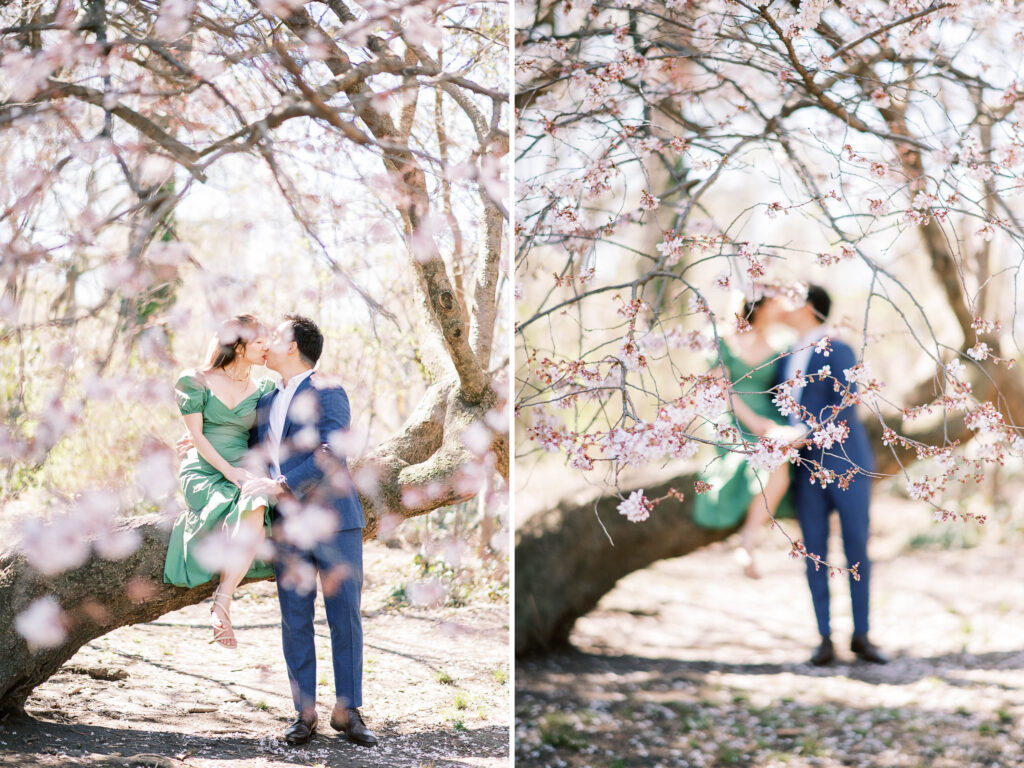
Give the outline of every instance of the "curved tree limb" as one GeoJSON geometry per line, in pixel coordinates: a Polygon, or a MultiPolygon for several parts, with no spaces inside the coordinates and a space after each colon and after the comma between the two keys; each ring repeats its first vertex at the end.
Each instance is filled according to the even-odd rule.
{"type": "MultiPolygon", "coordinates": [[[[470,402],[480,402],[488,388],[484,368],[473,353],[464,324],[464,315],[436,242],[429,231],[427,216],[430,206],[425,173],[413,153],[407,149],[394,148],[383,152],[384,166],[402,181],[405,194],[397,206],[406,228],[406,238],[409,248],[410,261],[416,273],[425,296],[428,313],[439,329],[450,359],[458,375],[463,396],[470,402]]],[[[390,141],[400,136],[390,116],[374,107],[372,101],[373,92],[363,80],[345,91],[359,117],[378,141],[390,141]]],[[[300,10],[284,19],[284,24],[301,40],[319,28],[307,11],[300,10]]],[[[350,58],[334,44],[324,62],[336,78],[342,76],[352,68],[350,58]]]]}

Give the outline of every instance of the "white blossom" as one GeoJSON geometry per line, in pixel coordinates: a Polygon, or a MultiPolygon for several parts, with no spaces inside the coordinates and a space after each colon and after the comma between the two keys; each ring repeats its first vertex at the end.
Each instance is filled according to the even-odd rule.
{"type": "Polygon", "coordinates": [[[32,602],[29,607],[15,616],[15,629],[24,638],[31,649],[36,650],[57,647],[63,643],[67,634],[65,615],[55,597],[47,595],[32,602]]]}
{"type": "Polygon", "coordinates": [[[650,508],[650,503],[645,497],[642,489],[631,492],[629,497],[618,505],[618,512],[623,515],[631,522],[640,522],[649,518],[650,508]]]}
{"type": "Polygon", "coordinates": [[[762,437],[747,457],[748,463],[754,468],[771,472],[795,457],[796,451],[781,441],[768,437],[762,437]]]}
{"type": "Polygon", "coordinates": [[[444,604],[447,597],[446,591],[440,580],[436,576],[428,579],[408,583],[405,588],[406,595],[412,605],[426,607],[438,607],[444,604]]]}

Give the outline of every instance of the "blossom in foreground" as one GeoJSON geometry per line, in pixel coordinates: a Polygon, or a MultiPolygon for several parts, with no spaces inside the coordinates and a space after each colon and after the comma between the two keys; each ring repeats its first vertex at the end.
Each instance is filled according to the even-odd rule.
{"type": "Polygon", "coordinates": [[[438,607],[444,604],[447,594],[443,584],[436,576],[428,579],[412,582],[406,585],[406,594],[411,604],[415,606],[428,607],[438,607]]]}
{"type": "Polygon", "coordinates": [[[653,503],[644,496],[643,488],[632,492],[628,498],[619,504],[617,508],[619,513],[623,515],[631,522],[640,522],[649,518],[650,511],[653,507],[653,503]]]}
{"type": "Polygon", "coordinates": [[[15,629],[26,641],[31,649],[36,650],[56,647],[62,644],[66,637],[67,631],[64,613],[54,596],[47,596],[33,601],[27,608],[15,617],[15,629]]]}
{"type": "Polygon", "coordinates": [[[762,437],[748,455],[747,460],[752,467],[771,472],[796,457],[796,450],[785,442],[769,437],[762,437]]]}

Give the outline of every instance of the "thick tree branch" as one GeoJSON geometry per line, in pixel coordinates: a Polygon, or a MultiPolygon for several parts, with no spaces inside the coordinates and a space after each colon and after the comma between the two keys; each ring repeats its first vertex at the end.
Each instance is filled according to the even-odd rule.
{"type": "Polygon", "coordinates": [[[153,121],[120,103],[112,107],[105,106],[105,95],[101,91],[70,83],[66,83],[50,78],[48,82],[49,87],[36,97],[36,101],[50,98],[71,97],[102,108],[124,121],[167,151],[176,161],[188,170],[192,176],[203,183],[206,179],[205,174],[196,165],[199,158],[198,153],[163,130],[153,121]]]}
{"type": "Polygon", "coordinates": [[[481,365],[488,365],[491,357],[497,311],[496,305],[502,250],[502,236],[504,229],[504,219],[501,213],[485,196],[481,195],[484,208],[484,225],[474,286],[470,336],[472,348],[481,365]]]}
{"type": "MultiPolygon", "coordinates": [[[[464,322],[464,315],[427,220],[430,204],[425,174],[411,151],[396,148],[384,152],[383,159],[385,167],[401,178],[407,198],[397,206],[405,224],[410,260],[419,278],[426,300],[428,312],[437,325],[450,358],[458,375],[463,396],[470,402],[479,402],[485,395],[487,384],[485,373],[470,345],[464,322]]],[[[400,134],[389,116],[373,107],[371,99],[373,92],[363,81],[346,91],[357,114],[378,141],[390,142],[400,134]]],[[[285,18],[284,24],[301,40],[316,28],[316,24],[304,10],[285,18]]],[[[348,56],[339,50],[333,50],[324,62],[335,77],[343,76],[352,66],[348,56]]]]}

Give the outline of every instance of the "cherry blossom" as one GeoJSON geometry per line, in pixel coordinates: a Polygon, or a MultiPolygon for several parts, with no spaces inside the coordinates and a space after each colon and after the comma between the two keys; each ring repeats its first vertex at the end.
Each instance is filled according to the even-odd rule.
{"type": "Polygon", "coordinates": [[[588,5],[585,16],[561,6],[521,28],[518,119],[519,236],[517,255],[517,417],[527,424],[528,456],[587,473],[611,497],[632,499],[620,472],[692,454],[692,472],[730,451],[765,469],[795,460],[795,453],[773,440],[746,440],[733,426],[728,403],[743,382],[722,382],[717,350],[751,331],[741,301],[770,294],[799,304],[810,279],[824,283],[835,299],[828,334],[809,349],[825,358],[768,393],[780,414],[809,426],[810,448],[799,455],[819,485],[847,488],[864,470],[827,471],[816,460],[824,451],[842,455],[852,412],[808,414],[796,402],[810,382],[824,381],[880,435],[878,476],[923,484],[918,501],[947,511],[946,488],[980,479],[1016,445],[1013,425],[1024,423],[1024,386],[1008,371],[1017,347],[1015,260],[1007,255],[1020,250],[1021,111],[1019,49],[996,61],[991,46],[1010,48],[1022,11],[976,3],[803,3],[759,5],[631,0],[628,4],[588,5]],[[933,426],[960,413],[967,423],[940,434],[933,426]],[[591,282],[583,287],[570,277],[597,263],[591,282]],[[929,464],[926,482],[903,454],[929,464]],[[898,63],[916,74],[912,82],[896,74],[898,63]],[[889,68],[878,68],[877,51],[885,49],[889,68]],[[936,63],[956,58],[956,74],[936,63]],[[549,290],[552,272],[562,279],[554,294],[549,290]],[[596,371],[593,381],[567,371],[596,371]],[[622,313],[623,296],[637,309],[622,313]],[[576,181],[591,172],[590,189],[576,181]]]}
{"type": "Polygon", "coordinates": [[[405,591],[410,603],[415,606],[428,608],[437,607],[443,604],[447,598],[447,591],[439,578],[435,577],[408,583],[405,587],[405,591]]]}
{"type": "Polygon", "coordinates": [[[754,468],[771,472],[796,458],[797,452],[792,446],[767,436],[759,439],[754,448],[747,456],[747,460],[754,468]]]}
{"type": "Polygon", "coordinates": [[[830,422],[812,433],[812,440],[815,446],[827,450],[844,442],[849,435],[849,426],[844,422],[830,422]]]}
{"type": "Polygon", "coordinates": [[[45,596],[35,600],[15,617],[15,629],[26,641],[30,649],[36,651],[59,646],[63,643],[67,635],[67,618],[60,605],[53,596],[45,596]]]}
{"type": "Polygon", "coordinates": [[[664,241],[657,245],[657,250],[666,260],[666,265],[671,266],[677,263],[684,257],[686,244],[685,240],[682,236],[675,233],[666,233],[664,241]]]}
{"type": "Polygon", "coordinates": [[[630,522],[640,522],[647,519],[653,506],[650,500],[645,497],[642,490],[638,490],[631,493],[629,497],[618,505],[618,512],[627,518],[630,522]]]}

